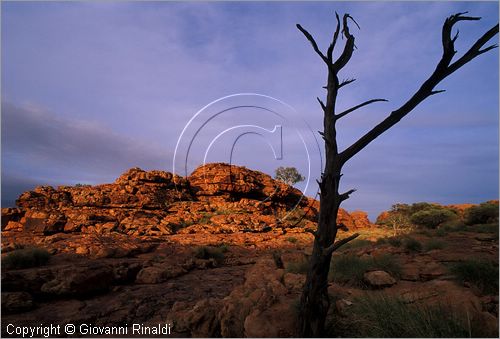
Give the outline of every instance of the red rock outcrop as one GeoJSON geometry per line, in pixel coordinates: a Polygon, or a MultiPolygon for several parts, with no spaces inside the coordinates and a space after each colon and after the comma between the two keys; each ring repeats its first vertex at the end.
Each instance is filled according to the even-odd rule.
{"type": "MultiPolygon", "coordinates": [[[[232,233],[242,231],[260,232],[273,228],[314,228],[319,208],[319,201],[303,196],[300,191],[263,173],[242,167],[220,163],[202,165],[186,178],[162,171],[144,171],[137,167],[124,172],[113,184],[65,186],[54,188],[50,186],[41,186],[22,194],[16,202],[19,208],[2,209],[2,230],[13,231],[22,231],[46,235],[75,232],[105,234],[113,232],[137,236],[156,236],[177,233],[232,233]]],[[[352,215],[341,209],[338,220],[349,229],[371,226],[365,213],[356,211],[352,215]]]]}

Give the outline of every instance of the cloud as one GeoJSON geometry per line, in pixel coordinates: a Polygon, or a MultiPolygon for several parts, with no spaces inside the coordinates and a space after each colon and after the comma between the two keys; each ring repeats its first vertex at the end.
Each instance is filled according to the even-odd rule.
{"type": "Polygon", "coordinates": [[[37,182],[41,184],[73,184],[77,182],[85,182],[98,183],[112,180],[128,168],[137,166],[147,169],[170,169],[172,160],[172,152],[156,144],[147,143],[125,135],[121,135],[98,123],[58,116],[52,112],[30,105],[20,107],[9,103],[2,103],[2,172],[6,174],[2,179],[2,185],[7,195],[18,194],[27,186],[37,182]]]}

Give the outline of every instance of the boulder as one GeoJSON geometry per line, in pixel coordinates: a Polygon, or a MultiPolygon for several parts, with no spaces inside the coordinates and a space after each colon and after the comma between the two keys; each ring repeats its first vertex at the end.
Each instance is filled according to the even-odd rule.
{"type": "Polygon", "coordinates": [[[380,270],[376,270],[378,271],[374,271],[366,272],[363,277],[363,281],[373,288],[384,288],[389,287],[397,283],[396,282],[396,281],[388,272],[380,270]]]}

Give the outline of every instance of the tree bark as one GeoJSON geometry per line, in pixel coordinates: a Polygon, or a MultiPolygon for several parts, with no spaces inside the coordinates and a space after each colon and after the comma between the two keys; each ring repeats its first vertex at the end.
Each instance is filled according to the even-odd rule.
{"type": "Polygon", "coordinates": [[[335,243],[338,227],[336,220],[341,203],[348,198],[355,190],[339,194],[339,187],[343,165],[372,141],[396,124],[419,104],[430,96],[443,92],[433,88],[449,75],[476,57],[498,46],[495,45],[480,49],[498,33],[498,24],[481,36],[463,56],[453,63],[451,62],[455,54],[454,43],[458,36],[458,32],[452,39],[451,32],[454,24],[460,21],[480,20],[478,18],[465,16],[461,12],[446,19],[442,31],[443,55],[435,70],[414,95],[398,109],[392,112],[389,116],[345,150],[339,153],[336,135],[336,124],[337,120],[360,108],[376,102],[387,101],[383,99],[371,99],[338,114],[335,109],[339,89],[353,82],[356,79],[350,79],[339,82],[338,73],[349,62],[355,48],[354,37],[349,30],[348,19],[357,24],[349,14],[344,14],[341,25],[339,15],[335,12],[337,23],[336,29],[326,55],[322,53],[312,35],[299,25],[296,26],[310,42],[314,50],[327,66],[328,70],[326,104],[318,98],[324,115],[324,131],[320,132],[325,142],[325,167],[320,180],[320,211],[317,230],[314,234],[313,251],[310,260],[307,275],[300,302],[299,323],[300,337],[321,337],[324,333],[325,321],[330,304],[327,287],[332,253],[342,245],[357,237],[357,233],[335,243]],[[346,41],[342,52],[337,60],[333,60],[333,54],[339,34],[343,34],[346,41]]]}

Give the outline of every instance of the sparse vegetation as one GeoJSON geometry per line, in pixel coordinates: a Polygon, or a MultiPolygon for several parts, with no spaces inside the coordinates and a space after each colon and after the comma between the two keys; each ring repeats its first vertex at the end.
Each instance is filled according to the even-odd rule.
{"type": "Polygon", "coordinates": [[[6,254],[2,259],[2,265],[7,268],[14,269],[34,267],[45,265],[49,261],[51,254],[46,250],[41,248],[33,247],[28,247],[30,248],[17,249],[6,254]]]}
{"type": "Polygon", "coordinates": [[[390,255],[385,255],[370,257],[361,257],[349,254],[350,255],[339,255],[333,257],[329,276],[333,282],[345,284],[346,283],[359,287],[364,287],[363,274],[369,270],[383,270],[388,272],[395,276],[399,276],[400,274],[401,268],[398,262],[390,255]]]}
{"type": "Polygon", "coordinates": [[[471,225],[477,224],[498,223],[499,217],[499,205],[496,203],[490,202],[486,202],[480,204],[476,206],[473,206],[466,210],[465,214],[466,216],[466,224],[471,225]]]}
{"type": "Polygon", "coordinates": [[[480,289],[483,293],[492,294],[498,294],[499,284],[499,267],[497,263],[490,261],[486,261],[478,259],[469,259],[469,260],[456,263],[451,266],[450,270],[455,275],[457,280],[462,283],[466,282],[473,284],[480,289]]]}
{"type": "Polygon", "coordinates": [[[404,239],[404,248],[409,251],[414,252],[418,252],[422,250],[422,244],[417,240],[413,238],[409,237],[404,239]]]}
{"type": "Polygon", "coordinates": [[[294,244],[297,243],[298,239],[294,237],[288,237],[285,239],[289,242],[294,244]]]}
{"type": "Polygon", "coordinates": [[[407,304],[401,299],[384,295],[373,296],[367,294],[362,297],[355,299],[351,310],[354,320],[351,330],[355,329],[357,333],[350,333],[349,336],[368,337],[418,337],[422,338],[445,337],[482,337],[486,335],[481,332],[482,327],[470,323],[466,315],[459,314],[450,307],[442,305],[435,305],[407,304]]]}
{"type": "Polygon", "coordinates": [[[446,243],[440,240],[436,239],[430,239],[424,244],[424,248],[426,252],[427,251],[438,249],[443,249],[446,245],[446,243]]]}

